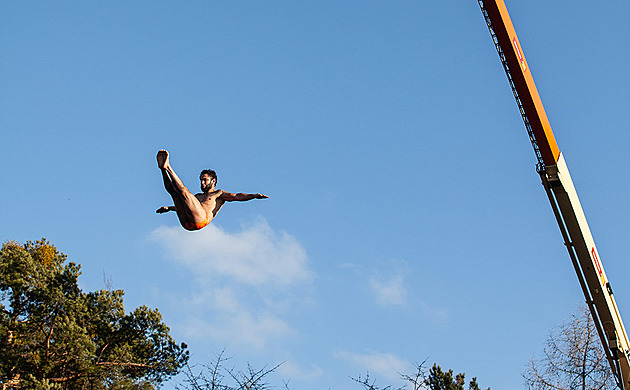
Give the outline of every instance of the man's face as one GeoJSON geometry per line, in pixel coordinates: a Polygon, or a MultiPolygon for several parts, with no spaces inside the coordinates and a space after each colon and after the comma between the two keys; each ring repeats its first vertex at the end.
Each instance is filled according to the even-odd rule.
{"type": "Polygon", "coordinates": [[[200,185],[202,192],[206,192],[210,190],[214,184],[214,179],[209,176],[210,175],[204,174],[200,176],[200,185]]]}

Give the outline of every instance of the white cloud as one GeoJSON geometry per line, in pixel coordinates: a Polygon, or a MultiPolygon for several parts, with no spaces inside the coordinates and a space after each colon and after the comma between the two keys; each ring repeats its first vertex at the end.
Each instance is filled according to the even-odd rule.
{"type": "Polygon", "coordinates": [[[313,281],[314,275],[308,266],[308,258],[305,250],[294,237],[286,233],[274,231],[265,220],[260,219],[254,223],[242,227],[241,231],[233,233],[224,230],[216,225],[210,225],[198,232],[188,232],[179,227],[160,227],[150,234],[150,240],[164,248],[167,258],[188,268],[193,276],[188,297],[177,301],[178,307],[185,307],[186,315],[181,317],[179,325],[189,338],[205,339],[210,338],[225,345],[229,343],[263,350],[270,339],[288,337],[295,334],[288,322],[283,318],[300,297],[296,291],[313,281]]]}
{"type": "Polygon", "coordinates": [[[414,307],[418,307],[425,316],[435,323],[444,323],[450,318],[450,309],[432,305],[418,298],[418,291],[411,291],[412,298],[409,298],[410,292],[406,282],[406,275],[410,274],[410,269],[406,262],[399,260],[390,260],[385,262],[378,267],[370,268],[352,263],[343,263],[339,267],[350,272],[357,274],[374,298],[375,302],[379,305],[386,306],[403,306],[410,305],[414,307]]]}
{"type": "Polygon", "coordinates": [[[414,371],[414,366],[409,362],[391,353],[382,353],[372,352],[364,354],[344,351],[339,351],[335,353],[335,357],[349,362],[358,366],[362,370],[369,372],[371,377],[375,373],[392,381],[400,379],[400,374],[406,374],[414,371]]]}
{"type": "Polygon", "coordinates": [[[308,268],[308,258],[305,250],[294,237],[285,232],[276,233],[265,220],[260,219],[256,222],[244,227],[238,233],[228,233],[216,225],[210,225],[200,231],[190,233],[179,227],[160,227],[151,233],[150,238],[165,248],[173,259],[188,266],[200,277],[213,277],[218,275],[231,278],[240,283],[251,285],[288,285],[300,282],[310,282],[314,276],[308,268]]]}
{"type": "Polygon", "coordinates": [[[378,304],[386,306],[391,305],[402,305],[406,304],[407,292],[404,281],[404,276],[400,273],[392,277],[386,279],[382,278],[372,277],[369,281],[369,285],[371,290],[374,294],[378,304]]]}

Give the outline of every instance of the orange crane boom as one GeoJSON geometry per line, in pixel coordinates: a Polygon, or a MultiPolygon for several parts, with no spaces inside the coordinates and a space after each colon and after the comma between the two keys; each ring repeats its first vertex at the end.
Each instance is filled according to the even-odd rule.
{"type": "Polygon", "coordinates": [[[594,321],[612,371],[621,390],[630,390],[630,343],[613,295],[612,287],[605,273],[589,227],[563,156],[558,147],[521,46],[503,0],[477,0],[480,6],[507,76],[527,130],[538,161],[537,169],[548,197],[578,278],[582,290],[594,321]]]}
{"type": "Polygon", "coordinates": [[[493,38],[501,56],[506,70],[511,76],[510,80],[514,91],[518,93],[516,97],[520,100],[519,105],[525,118],[529,119],[529,126],[530,136],[540,152],[540,158],[547,165],[554,165],[557,161],[560,153],[531,73],[506,7],[503,1],[480,1],[486,20],[490,22],[491,32],[493,29],[493,38]]]}

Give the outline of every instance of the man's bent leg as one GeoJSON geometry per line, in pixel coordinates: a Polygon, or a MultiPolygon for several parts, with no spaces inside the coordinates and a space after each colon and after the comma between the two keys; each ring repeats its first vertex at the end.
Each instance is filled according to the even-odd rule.
{"type": "Polygon", "coordinates": [[[158,166],[162,174],[164,185],[167,192],[172,196],[176,195],[175,187],[174,187],[172,179],[168,173],[166,168],[170,166],[168,158],[168,152],[165,150],[160,150],[157,155],[157,160],[158,166]]]}
{"type": "Polygon", "coordinates": [[[199,224],[208,224],[208,215],[197,198],[189,191],[170,165],[168,157],[168,152],[164,150],[160,150],[157,155],[158,165],[162,172],[165,187],[173,199],[178,217],[182,225],[189,230],[196,230],[188,228],[193,225],[200,226],[199,224]]]}
{"type": "Polygon", "coordinates": [[[164,186],[166,190],[172,197],[175,196],[176,192],[171,180],[171,179],[165,169],[161,169],[162,176],[163,178],[164,186]]]}
{"type": "Polygon", "coordinates": [[[208,215],[197,198],[193,194],[187,191],[180,196],[182,197],[176,196],[182,205],[183,213],[179,213],[179,208],[176,207],[179,220],[183,227],[188,230],[198,230],[209,224],[209,219],[208,215]]]}
{"type": "Polygon", "coordinates": [[[177,175],[170,164],[168,152],[165,150],[160,150],[157,155],[158,167],[164,172],[168,175],[169,181],[176,191],[180,193],[189,192],[182,181],[177,175]]]}

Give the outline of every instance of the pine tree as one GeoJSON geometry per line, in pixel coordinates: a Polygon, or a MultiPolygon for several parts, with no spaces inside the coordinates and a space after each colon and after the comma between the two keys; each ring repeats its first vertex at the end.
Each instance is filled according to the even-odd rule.
{"type": "Polygon", "coordinates": [[[39,389],[153,389],[167,378],[176,374],[187,361],[189,355],[185,344],[177,344],[169,334],[169,329],[162,321],[160,311],[142,306],[125,315],[122,290],[103,290],[85,293],[77,286],[81,266],[72,262],[54,246],[44,239],[22,245],[15,242],[5,242],[0,252],[0,383],[4,389],[18,388],[39,389]]]}

